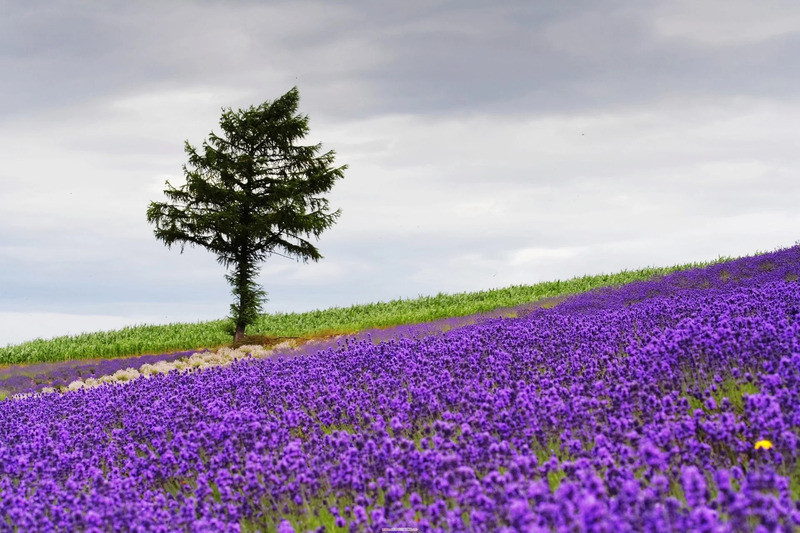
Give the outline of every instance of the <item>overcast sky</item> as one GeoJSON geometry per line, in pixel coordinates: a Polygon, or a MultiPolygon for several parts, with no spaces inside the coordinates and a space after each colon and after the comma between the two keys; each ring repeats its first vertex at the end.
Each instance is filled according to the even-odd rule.
{"type": "Polygon", "coordinates": [[[350,168],[328,196],[332,207],[343,209],[339,222],[319,239],[322,262],[305,264],[274,256],[264,264],[260,280],[270,296],[266,311],[298,311],[449,292],[470,291],[642,267],[742,255],[795,245],[800,237],[800,62],[800,3],[763,0],[609,1],[250,1],[0,1],[0,293],[0,344],[140,323],[191,322],[225,317],[233,296],[213,255],[203,249],[169,250],[155,238],[144,216],[149,202],[163,200],[164,181],[181,184],[185,140],[198,146],[218,124],[222,107],[243,108],[277,98],[296,85],[300,93],[300,112],[310,116],[308,143],[320,142],[350,168]]]}

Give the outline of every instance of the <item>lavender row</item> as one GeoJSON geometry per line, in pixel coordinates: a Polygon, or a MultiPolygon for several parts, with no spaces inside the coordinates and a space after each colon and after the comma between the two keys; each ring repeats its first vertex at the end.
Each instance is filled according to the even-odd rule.
{"type": "Polygon", "coordinates": [[[203,367],[227,364],[235,358],[243,358],[249,350],[256,357],[270,356],[274,352],[298,356],[316,352],[325,347],[335,346],[341,342],[370,338],[374,343],[405,336],[424,336],[501,316],[525,314],[539,307],[551,307],[562,301],[564,297],[556,297],[487,312],[438,320],[417,324],[368,329],[353,335],[338,335],[331,338],[313,339],[306,341],[289,340],[270,347],[254,346],[241,347],[235,350],[225,347],[214,350],[206,349],[160,354],[155,354],[90,361],[82,360],[7,366],[0,369],[0,399],[5,395],[12,398],[18,395],[67,390],[71,387],[93,386],[103,382],[123,383],[142,375],[194,367],[203,367]]]}
{"type": "Polygon", "coordinates": [[[800,526],[798,504],[800,417],[795,407],[800,399],[800,293],[798,248],[726,265],[726,273],[697,271],[680,277],[579,296],[551,310],[536,310],[524,318],[494,320],[422,338],[403,338],[375,344],[368,339],[300,357],[240,361],[226,367],[156,376],[120,387],[108,386],[57,395],[42,395],[0,405],[0,529],[141,530],[371,530],[392,526],[434,531],[790,531],[800,526]],[[772,449],[756,449],[757,442],[770,442],[772,449]]]}

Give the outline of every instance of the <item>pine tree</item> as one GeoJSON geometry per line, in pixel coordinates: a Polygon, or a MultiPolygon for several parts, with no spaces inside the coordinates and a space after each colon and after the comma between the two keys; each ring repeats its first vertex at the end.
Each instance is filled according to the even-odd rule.
{"type": "Polygon", "coordinates": [[[216,254],[218,262],[230,270],[225,279],[231,284],[235,301],[231,306],[232,332],[236,343],[243,339],[246,327],[256,320],[267,294],[256,282],[261,262],[273,254],[297,259],[318,261],[323,256],[308,239],[312,236],[317,239],[324,230],[332,226],[340,214],[340,210],[330,213],[327,200],[319,195],[329,192],[336,180],[343,177],[346,166],[334,167],[334,150],[319,155],[321,144],[303,146],[296,143],[308,134],[308,117],[296,113],[300,95],[295,87],[275,101],[236,111],[223,109],[219,125],[223,133],[219,136],[211,132],[200,151],[185,141],[188,164],[182,166],[187,183],[176,189],[167,180],[164,193],[171,203],[151,202],[147,211],[148,222],[155,224],[154,235],[169,247],[178,242],[182,254],[186,245],[199,245],[216,254]]]}

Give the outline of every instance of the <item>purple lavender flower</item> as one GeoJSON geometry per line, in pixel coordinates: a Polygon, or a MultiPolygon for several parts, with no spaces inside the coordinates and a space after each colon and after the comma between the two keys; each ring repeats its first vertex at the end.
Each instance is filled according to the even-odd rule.
{"type": "Polygon", "coordinates": [[[18,523],[21,530],[86,530],[99,518],[103,528],[236,531],[242,524],[272,530],[332,519],[340,527],[368,530],[413,523],[430,531],[573,530],[665,531],[766,529],[791,531],[800,527],[789,478],[797,465],[800,418],[795,408],[800,392],[800,324],[792,312],[800,301],[800,285],[782,277],[800,270],[799,248],[725,265],[729,276],[723,281],[713,268],[577,296],[550,310],[538,310],[518,319],[495,319],[434,335],[357,339],[302,356],[239,361],[225,368],[156,376],[124,385],[0,402],[0,523],[18,523]],[[759,438],[775,443],[770,450],[753,449],[759,438]]]}

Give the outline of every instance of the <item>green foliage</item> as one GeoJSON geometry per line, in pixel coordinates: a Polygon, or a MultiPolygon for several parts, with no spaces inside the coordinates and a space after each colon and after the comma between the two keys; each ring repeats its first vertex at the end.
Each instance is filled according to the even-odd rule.
{"type": "Polygon", "coordinates": [[[257,318],[267,294],[256,283],[259,270],[258,263],[274,254],[300,259],[317,261],[323,257],[307,238],[318,238],[323,231],[333,225],[341,212],[329,212],[327,200],[320,195],[329,191],[337,179],[342,178],[346,166],[334,167],[334,151],[318,155],[322,144],[303,146],[296,143],[308,134],[308,117],[296,113],[299,100],[299,90],[295,87],[275,101],[236,111],[224,110],[219,124],[223,131],[221,136],[211,133],[200,150],[185,142],[188,164],[183,167],[187,183],[177,189],[168,182],[164,193],[170,203],[152,202],[147,211],[147,221],[155,225],[154,235],[169,247],[177,243],[183,252],[185,245],[200,245],[216,255],[219,263],[233,271],[225,279],[231,284],[236,302],[230,307],[236,335],[243,336],[246,327],[257,318]]]}
{"type": "Polygon", "coordinates": [[[800,459],[795,464],[793,471],[789,474],[790,484],[790,489],[793,501],[800,501],[800,459]]]}

